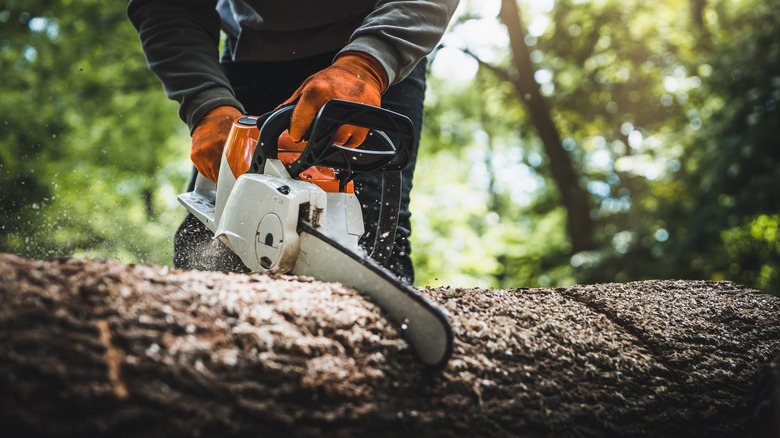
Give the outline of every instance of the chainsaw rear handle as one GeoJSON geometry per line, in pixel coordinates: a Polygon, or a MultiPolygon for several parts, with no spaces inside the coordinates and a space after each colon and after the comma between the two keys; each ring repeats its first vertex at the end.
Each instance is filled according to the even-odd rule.
{"type": "MultiPolygon", "coordinates": [[[[296,177],[302,172],[312,166],[324,166],[339,170],[350,179],[360,173],[371,173],[399,172],[407,166],[411,159],[413,143],[413,125],[407,117],[392,111],[368,105],[343,100],[331,99],[321,108],[304,138],[308,143],[298,159],[288,165],[287,169],[292,177],[296,177]],[[336,145],[333,140],[337,130],[343,125],[360,126],[371,130],[363,143],[355,149],[336,145]]],[[[251,166],[252,172],[262,172],[265,159],[278,159],[278,138],[289,126],[295,103],[283,107],[259,117],[256,122],[260,129],[258,144],[255,150],[251,166]]]]}

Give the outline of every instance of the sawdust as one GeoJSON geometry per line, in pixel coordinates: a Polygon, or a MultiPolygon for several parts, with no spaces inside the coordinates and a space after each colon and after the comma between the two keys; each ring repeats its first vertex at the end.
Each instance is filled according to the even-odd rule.
{"type": "Polygon", "coordinates": [[[399,334],[375,305],[353,290],[304,278],[177,271],[153,266],[127,266],[118,262],[67,259],[39,262],[0,254],[0,429],[23,434],[68,435],[146,435],[397,436],[405,432],[420,436],[692,436],[741,436],[751,429],[759,403],[767,400],[758,382],[780,347],[780,300],[730,283],[688,282],[647,282],[550,289],[491,290],[446,288],[420,290],[449,313],[457,340],[452,360],[440,374],[426,373],[399,334]]]}

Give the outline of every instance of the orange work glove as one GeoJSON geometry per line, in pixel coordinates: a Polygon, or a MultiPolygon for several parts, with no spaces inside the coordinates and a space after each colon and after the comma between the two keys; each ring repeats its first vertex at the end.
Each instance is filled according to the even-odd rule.
{"type": "MultiPolygon", "coordinates": [[[[294,141],[300,141],[310,126],[319,110],[328,100],[336,98],[376,106],[381,106],[381,95],[388,86],[388,76],[381,64],[370,55],[360,52],[347,52],[336,59],[332,65],[308,77],[303,83],[282,105],[298,100],[297,106],[293,112],[289,132],[294,141]]],[[[368,133],[368,129],[354,126],[344,125],[337,132],[334,138],[336,144],[355,148],[364,141],[368,133]]]]}
{"type": "Polygon", "coordinates": [[[192,134],[190,158],[200,174],[216,183],[218,177],[220,164],[223,150],[233,122],[243,115],[237,108],[230,106],[220,106],[209,111],[199,122],[192,134]]]}

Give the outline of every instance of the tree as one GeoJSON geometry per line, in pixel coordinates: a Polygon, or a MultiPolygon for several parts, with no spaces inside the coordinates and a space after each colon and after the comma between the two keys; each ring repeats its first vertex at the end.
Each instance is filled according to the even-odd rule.
{"type": "Polygon", "coordinates": [[[550,169],[559,191],[562,202],[567,211],[567,229],[573,253],[592,249],[593,241],[593,223],[591,219],[589,197],[580,184],[580,177],[573,167],[572,160],[562,145],[560,136],[551,116],[549,108],[534,79],[535,73],[528,48],[525,41],[528,35],[524,28],[516,0],[502,0],[499,16],[502,22],[506,25],[509,36],[513,65],[517,77],[511,78],[509,74],[502,74],[514,85],[518,95],[528,107],[534,125],[543,145],[550,164],[550,169]]]}
{"type": "Polygon", "coordinates": [[[632,279],[641,277],[735,279],[767,291],[780,292],[780,275],[774,267],[780,259],[776,234],[777,208],[780,204],[777,135],[780,118],[774,102],[780,95],[780,83],[771,79],[780,69],[780,46],[777,42],[777,5],[744,1],[714,3],[710,11],[717,19],[698,31],[708,36],[706,43],[697,43],[675,50],[678,54],[669,75],[665,77],[667,92],[685,112],[685,118],[667,135],[664,148],[673,154],[675,170],[666,178],[645,183],[647,199],[628,217],[635,225],[625,227],[635,234],[648,236],[621,255],[607,257],[583,278],[585,282],[614,277],[617,270],[632,279]],[[653,273],[644,272],[644,268],[631,260],[655,260],[653,273]],[[656,225],[648,226],[641,216],[651,217],[656,225]]]}
{"type": "MultiPolygon", "coordinates": [[[[736,279],[768,291],[777,291],[775,220],[777,215],[776,118],[778,56],[776,26],[763,26],[776,21],[777,5],[743,0],[704,2],[671,0],[652,4],[637,2],[573,2],[564,0],[543,11],[534,3],[518,3],[530,30],[521,41],[529,55],[535,81],[526,86],[539,89],[567,153],[593,206],[588,213],[594,220],[594,249],[571,254],[555,245],[522,245],[542,232],[557,242],[562,231],[553,226],[540,229],[563,203],[550,189],[555,186],[550,155],[538,146],[545,142],[534,131],[530,109],[513,104],[511,96],[518,96],[511,75],[514,51],[493,32],[494,45],[484,41],[473,28],[487,32],[495,22],[479,3],[469,3],[445,43],[446,47],[458,48],[482,61],[469,86],[478,90],[468,109],[452,104],[430,104],[428,121],[442,118],[459,121],[442,126],[434,123],[429,141],[437,142],[437,132],[459,130],[458,143],[442,142],[466,159],[489,146],[493,162],[473,164],[471,171],[488,172],[489,203],[499,223],[467,228],[492,244],[481,267],[483,273],[492,265],[495,285],[539,285],[658,278],[736,279]],[[529,168],[535,190],[527,202],[505,187],[529,168]],[[503,170],[514,155],[525,165],[509,176],[503,170]],[[520,121],[521,136],[508,131],[509,120],[520,121]],[[533,164],[529,158],[541,151],[545,160],[533,164]],[[505,246],[492,239],[499,229],[505,246]]],[[[432,81],[433,97],[442,93],[436,87],[451,91],[453,85],[432,81]]],[[[442,145],[430,148],[442,156],[442,145]]],[[[503,14],[516,3],[506,2],[503,14]]]]}

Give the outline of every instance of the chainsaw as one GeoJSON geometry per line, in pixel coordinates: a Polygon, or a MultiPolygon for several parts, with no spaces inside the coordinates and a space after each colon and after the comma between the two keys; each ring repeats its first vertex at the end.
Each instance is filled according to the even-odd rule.
{"type": "Polygon", "coordinates": [[[294,105],[285,106],[259,117],[245,116],[234,122],[226,142],[216,184],[199,175],[193,191],[179,195],[179,202],[209,229],[221,243],[239,258],[250,272],[277,273],[311,277],[322,281],[337,282],[363,293],[379,305],[399,328],[421,362],[431,368],[443,368],[451,354],[453,341],[452,329],[443,311],[431,303],[414,288],[399,281],[384,265],[392,251],[400,202],[401,172],[411,160],[413,131],[411,120],[403,115],[376,107],[335,99],[327,102],[321,109],[304,139],[295,149],[280,146],[280,136],[288,130],[294,105]],[[354,190],[354,177],[364,174],[380,175],[382,186],[378,220],[371,230],[366,231],[361,207],[354,190]],[[336,132],[343,124],[370,129],[367,139],[356,149],[333,144],[336,132]]]}

